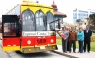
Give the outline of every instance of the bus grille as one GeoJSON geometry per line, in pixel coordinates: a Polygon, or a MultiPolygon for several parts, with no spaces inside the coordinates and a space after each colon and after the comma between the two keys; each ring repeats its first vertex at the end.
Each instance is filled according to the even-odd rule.
{"type": "Polygon", "coordinates": [[[37,39],[37,43],[40,44],[45,44],[46,43],[46,39],[37,39]]]}

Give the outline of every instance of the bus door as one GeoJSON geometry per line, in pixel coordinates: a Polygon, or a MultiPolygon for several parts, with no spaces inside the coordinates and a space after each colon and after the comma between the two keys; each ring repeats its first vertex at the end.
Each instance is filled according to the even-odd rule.
{"type": "Polygon", "coordinates": [[[19,20],[17,16],[18,15],[2,15],[2,33],[3,31],[2,36],[3,50],[4,51],[9,51],[20,50],[20,40],[19,27],[19,20]]]}

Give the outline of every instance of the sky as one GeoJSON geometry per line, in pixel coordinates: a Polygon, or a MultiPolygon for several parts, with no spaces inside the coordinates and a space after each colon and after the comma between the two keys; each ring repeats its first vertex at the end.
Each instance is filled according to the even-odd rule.
{"type": "MultiPolygon", "coordinates": [[[[89,9],[95,10],[95,3],[94,0],[54,0],[55,4],[57,5],[58,9],[59,12],[61,12],[67,15],[67,18],[63,18],[64,21],[68,22],[68,23],[73,23],[73,14],[72,12],[74,9],[78,8],[78,9],[88,10],[89,9]]],[[[2,16],[2,14],[4,14],[7,13],[10,9],[12,9],[14,6],[16,6],[17,4],[20,4],[23,0],[2,0],[0,1],[0,18],[2,16]]],[[[46,4],[46,5],[51,5],[53,3],[53,0],[38,0],[39,1],[39,3],[46,4]]],[[[36,1],[36,0],[33,0],[33,1],[36,1]]],[[[31,0],[32,1],[32,0],[31,0]]]]}

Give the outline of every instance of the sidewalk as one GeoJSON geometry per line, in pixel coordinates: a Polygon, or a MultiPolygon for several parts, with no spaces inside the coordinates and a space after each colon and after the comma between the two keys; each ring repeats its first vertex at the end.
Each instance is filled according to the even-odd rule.
{"type": "Polygon", "coordinates": [[[2,42],[0,39],[0,58],[8,58],[8,55],[4,52],[2,50],[1,44],[2,46],[1,42],[2,42]]]}
{"type": "Polygon", "coordinates": [[[62,46],[60,45],[56,45],[58,46],[58,50],[53,51],[56,53],[59,53],[71,58],[95,58],[95,52],[92,52],[92,51],[89,53],[85,52],[87,53],[77,53],[78,51],[78,49],[76,49],[76,53],[70,52],[72,53],[66,52],[68,53],[63,53],[62,50],[62,46]]]}

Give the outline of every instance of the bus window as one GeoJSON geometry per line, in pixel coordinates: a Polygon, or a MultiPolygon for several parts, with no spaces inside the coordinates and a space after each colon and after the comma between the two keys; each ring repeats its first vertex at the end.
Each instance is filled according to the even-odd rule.
{"type": "Polygon", "coordinates": [[[22,14],[22,31],[35,31],[35,30],[34,17],[34,15],[32,11],[30,10],[25,10],[22,14]]]}
{"type": "Polygon", "coordinates": [[[45,24],[44,18],[45,16],[43,12],[39,10],[40,11],[37,11],[35,15],[36,23],[36,31],[46,31],[45,25],[44,22],[45,24]]]}
{"type": "Polygon", "coordinates": [[[4,23],[4,36],[16,36],[16,23],[4,23]]]}
{"type": "Polygon", "coordinates": [[[55,28],[54,16],[53,15],[51,12],[48,12],[46,16],[47,16],[47,30],[54,30],[55,28]]]}

